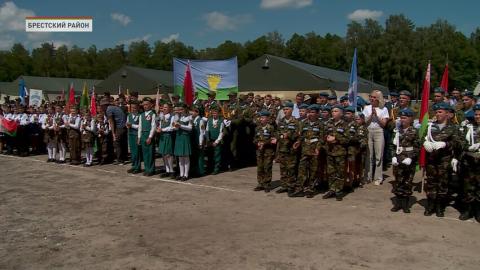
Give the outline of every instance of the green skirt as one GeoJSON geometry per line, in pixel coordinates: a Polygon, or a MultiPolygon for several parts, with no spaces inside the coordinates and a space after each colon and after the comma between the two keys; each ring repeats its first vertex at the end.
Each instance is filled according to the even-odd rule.
{"type": "Polygon", "coordinates": [[[177,156],[189,156],[192,154],[191,143],[191,138],[189,133],[185,133],[181,134],[177,134],[175,141],[174,155],[177,156]]]}
{"type": "Polygon", "coordinates": [[[169,133],[164,132],[166,133],[161,133],[159,139],[159,154],[164,155],[172,155],[173,153],[173,142],[172,135],[173,134],[169,133]]]}

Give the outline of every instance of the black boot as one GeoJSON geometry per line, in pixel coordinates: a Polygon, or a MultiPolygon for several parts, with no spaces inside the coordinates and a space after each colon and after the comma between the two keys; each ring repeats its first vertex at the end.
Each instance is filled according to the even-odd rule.
{"type": "Polygon", "coordinates": [[[408,213],[412,212],[410,210],[409,197],[403,197],[402,200],[402,205],[403,211],[404,213],[408,213]]]}
{"type": "Polygon", "coordinates": [[[439,217],[444,217],[445,207],[446,207],[445,202],[443,199],[437,198],[436,203],[436,210],[435,208],[436,216],[439,217]]]}
{"type": "Polygon", "coordinates": [[[401,208],[402,210],[402,198],[398,196],[396,196],[393,200],[393,205],[394,205],[391,209],[392,212],[398,212],[401,208]]]}
{"type": "Polygon", "coordinates": [[[431,198],[427,198],[427,204],[425,208],[424,215],[427,216],[432,216],[435,211],[435,200],[431,198]]]}
{"type": "Polygon", "coordinates": [[[472,212],[473,212],[473,216],[477,222],[480,222],[480,202],[478,201],[477,201],[473,203],[473,207],[472,212]]]}
{"type": "Polygon", "coordinates": [[[464,221],[469,219],[473,217],[472,208],[472,203],[465,203],[464,206],[464,208],[460,216],[459,217],[460,220],[464,221]]]}

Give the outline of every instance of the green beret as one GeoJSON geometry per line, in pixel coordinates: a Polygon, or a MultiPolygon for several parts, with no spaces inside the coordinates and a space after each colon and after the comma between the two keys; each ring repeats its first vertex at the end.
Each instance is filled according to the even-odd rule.
{"type": "Polygon", "coordinates": [[[413,117],[414,115],[414,111],[407,107],[408,108],[405,108],[401,110],[400,110],[399,114],[400,116],[404,116],[413,117]]]}
{"type": "Polygon", "coordinates": [[[219,111],[219,107],[217,105],[213,105],[211,106],[210,106],[209,110],[212,111],[212,110],[217,111],[219,111]]]}
{"type": "Polygon", "coordinates": [[[327,98],[328,98],[329,94],[329,93],[324,92],[320,92],[319,96],[321,96],[327,98]]]}
{"type": "Polygon", "coordinates": [[[397,97],[400,95],[396,92],[390,92],[390,96],[393,97],[397,97]]]}
{"type": "Polygon", "coordinates": [[[342,101],[340,102],[348,100],[348,96],[345,95],[345,96],[340,97],[340,101],[342,101]]]}
{"type": "Polygon", "coordinates": [[[314,111],[318,112],[320,108],[317,104],[313,104],[309,106],[308,105],[308,110],[316,110],[314,111]]]}
{"type": "Polygon", "coordinates": [[[337,96],[335,95],[329,95],[328,98],[330,100],[337,100],[337,96]]]}
{"type": "Polygon", "coordinates": [[[299,107],[299,109],[308,109],[309,105],[304,103],[302,103],[299,107]]]}
{"type": "Polygon", "coordinates": [[[324,111],[330,112],[331,111],[331,107],[328,103],[327,105],[322,106],[321,110],[324,111]]]}
{"type": "Polygon", "coordinates": [[[339,110],[344,111],[344,107],[342,105],[338,104],[334,106],[333,105],[332,110],[335,109],[341,109],[339,110]]]}
{"type": "Polygon", "coordinates": [[[343,109],[347,112],[350,112],[355,113],[356,110],[355,107],[351,106],[348,106],[343,109]]]}
{"type": "Polygon", "coordinates": [[[434,93],[438,93],[443,94],[445,93],[444,89],[440,87],[438,87],[434,89],[434,93]]]}

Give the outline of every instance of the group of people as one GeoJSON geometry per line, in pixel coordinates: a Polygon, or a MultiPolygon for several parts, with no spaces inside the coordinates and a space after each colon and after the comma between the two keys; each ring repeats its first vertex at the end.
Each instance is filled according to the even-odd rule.
{"type": "Polygon", "coordinates": [[[449,93],[437,87],[430,107],[428,127],[423,138],[419,136],[420,129],[418,104],[412,105],[410,91],[390,92],[390,100],[379,90],[372,91],[367,102],[359,97],[357,107],[351,107],[347,96],[340,97],[324,92],[314,96],[297,93],[295,100],[282,100],[269,95],[261,96],[250,93],[238,96],[233,92],[229,94],[229,101],[216,101],[214,92],[210,92],[206,100],[197,99],[189,106],[181,102],[179,96],[164,95],[158,100],[147,97],[140,101],[136,92],[127,97],[121,96],[115,100],[107,92],[100,100],[94,116],[90,110],[58,103],[35,108],[25,108],[18,104],[3,104],[2,109],[3,118],[18,121],[17,137],[2,134],[2,148],[11,154],[15,148],[19,155],[48,151],[48,162],[65,163],[68,148],[71,165],[93,166],[95,156],[98,165],[113,162],[122,166],[129,157],[131,162],[128,173],[150,176],[156,174],[155,157],[160,157],[163,162],[161,176],[183,181],[191,178],[252,165],[256,162],[258,183],[254,191],[272,191],[272,165],[279,162],[281,178],[277,193],[285,193],[290,197],[313,197],[322,192],[324,199],[332,198],[341,201],[348,192],[371,182],[380,185],[383,181],[383,170],[392,165],[395,180],[392,191],[395,196],[392,211],[410,212],[410,197],[413,191],[413,181],[422,146],[425,150],[426,179],[424,184],[427,200],[424,215],[444,216],[445,207],[454,199],[461,212],[460,219],[465,220],[474,217],[480,222],[480,106],[472,92],[449,93]]]}

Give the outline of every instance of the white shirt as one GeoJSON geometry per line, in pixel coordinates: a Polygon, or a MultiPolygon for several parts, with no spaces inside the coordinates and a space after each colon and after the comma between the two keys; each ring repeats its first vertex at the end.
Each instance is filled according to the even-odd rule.
{"type": "MultiPolygon", "coordinates": [[[[148,110],[150,111],[145,112],[145,117],[148,117],[149,115],[153,118],[151,121],[151,128],[149,134],[149,138],[151,139],[155,133],[156,131],[156,127],[155,114],[153,110],[148,110]]],[[[142,117],[140,117],[139,121],[138,134],[138,139],[142,138],[141,137],[142,131],[142,117]]]]}
{"type": "MultiPolygon", "coordinates": [[[[368,127],[369,128],[382,128],[379,123],[378,121],[379,120],[386,119],[390,118],[389,117],[389,113],[387,108],[385,107],[381,109],[379,107],[375,107],[376,113],[378,118],[378,120],[373,120],[372,121],[368,127]]],[[[365,105],[363,112],[362,112],[365,116],[366,121],[367,121],[371,118],[372,114],[372,105],[367,105],[366,107],[365,105]]]]}

